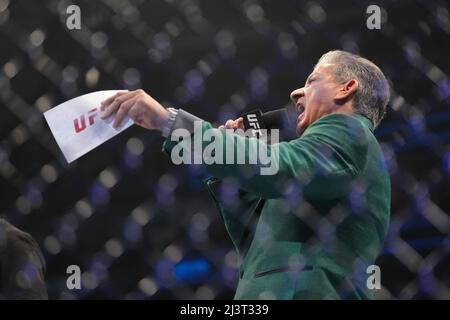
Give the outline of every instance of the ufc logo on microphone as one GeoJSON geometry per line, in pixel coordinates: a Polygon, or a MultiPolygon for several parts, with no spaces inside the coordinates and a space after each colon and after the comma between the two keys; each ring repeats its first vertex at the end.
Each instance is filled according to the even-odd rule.
{"type": "Polygon", "coordinates": [[[252,131],[253,136],[260,137],[262,133],[261,134],[260,126],[258,122],[257,116],[254,114],[248,114],[247,117],[248,122],[250,127],[254,129],[252,131]]]}
{"type": "Polygon", "coordinates": [[[95,108],[91,110],[86,114],[81,115],[80,117],[73,120],[75,132],[78,133],[86,129],[87,125],[86,124],[86,115],[89,123],[89,126],[92,126],[94,123],[95,116],[97,115],[97,108],[95,108]]]}

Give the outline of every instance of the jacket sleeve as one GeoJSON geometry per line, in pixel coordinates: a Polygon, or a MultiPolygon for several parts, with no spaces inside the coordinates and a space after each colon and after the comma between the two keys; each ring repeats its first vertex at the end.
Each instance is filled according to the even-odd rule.
{"type": "MultiPolygon", "coordinates": [[[[368,132],[359,120],[355,117],[336,113],[332,113],[314,122],[304,133],[301,137],[291,141],[269,145],[258,139],[245,137],[219,129],[214,129],[209,122],[203,121],[197,131],[202,133],[201,137],[205,137],[205,132],[209,130],[209,136],[213,136],[220,141],[224,152],[215,153],[215,162],[207,161],[206,167],[208,172],[214,176],[221,179],[229,177],[237,179],[242,189],[262,198],[278,198],[283,197],[285,191],[293,184],[301,189],[305,197],[311,198],[332,199],[339,197],[347,192],[350,182],[364,169],[368,147],[368,132]],[[255,163],[255,155],[261,150],[267,154],[266,159],[270,159],[270,165],[259,160],[259,156],[255,163]],[[229,155],[233,148],[234,157],[231,165],[229,155]]],[[[194,135],[184,139],[180,142],[168,139],[164,142],[163,150],[169,154],[174,151],[176,146],[185,150],[191,149],[194,144],[194,135]]],[[[204,152],[211,142],[201,139],[201,150],[195,150],[201,152],[205,163],[204,152]]]]}

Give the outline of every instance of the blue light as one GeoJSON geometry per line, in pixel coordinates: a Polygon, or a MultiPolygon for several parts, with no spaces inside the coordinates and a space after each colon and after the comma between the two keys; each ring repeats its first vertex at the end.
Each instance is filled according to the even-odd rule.
{"type": "Polygon", "coordinates": [[[104,186],[99,183],[95,183],[93,184],[92,184],[90,189],[89,192],[89,198],[92,203],[96,205],[101,205],[105,203],[109,200],[109,192],[104,186]]]}
{"type": "Polygon", "coordinates": [[[130,242],[136,242],[140,240],[142,235],[142,231],[141,226],[134,221],[130,219],[124,223],[123,228],[123,234],[125,239],[130,242]]]}
{"type": "Polygon", "coordinates": [[[450,174],[450,152],[447,152],[443,157],[443,169],[446,173],[450,174]]]}
{"type": "Polygon", "coordinates": [[[175,267],[175,275],[177,280],[184,282],[196,283],[200,282],[206,278],[211,272],[209,263],[203,258],[193,260],[185,261],[178,263],[175,267]]]}

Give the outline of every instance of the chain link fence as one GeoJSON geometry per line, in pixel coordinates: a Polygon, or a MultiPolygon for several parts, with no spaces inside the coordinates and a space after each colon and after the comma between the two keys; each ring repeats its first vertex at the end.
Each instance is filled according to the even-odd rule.
{"type": "MultiPolygon", "coordinates": [[[[384,249],[376,262],[381,270],[382,290],[374,290],[377,299],[450,299],[450,183],[450,89],[448,53],[450,49],[450,21],[448,3],[444,1],[377,1],[382,16],[381,30],[369,30],[366,26],[368,1],[287,1],[249,0],[243,1],[143,0],[56,1],[0,0],[0,214],[35,237],[43,249],[47,263],[47,283],[51,299],[227,299],[233,296],[238,277],[237,257],[214,205],[201,182],[200,168],[174,166],[161,151],[162,137],[136,127],[131,128],[70,165],[65,162],[43,118],[43,112],[60,103],[88,92],[109,89],[144,89],[167,106],[179,106],[218,125],[256,106],[265,110],[286,105],[291,91],[303,83],[318,58],[326,51],[338,48],[358,53],[376,62],[391,81],[392,95],[386,118],[375,132],[382,146],[391,175],[392,189],[391,225],[384,249]],[[69,290],[66,285],[68,265],[79,265],[82,271],[82,290],[69,290]],[[80,9],[80,28],[69,29],[67,7],[77,5],[80,9]]],[[[323,221],[313,216],[309,221],[312,229],[323,221]]]]}

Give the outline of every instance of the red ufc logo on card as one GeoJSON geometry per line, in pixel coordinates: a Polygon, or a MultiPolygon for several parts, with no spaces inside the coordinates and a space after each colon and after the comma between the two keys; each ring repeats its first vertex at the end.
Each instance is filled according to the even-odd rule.
{"type": "Polygon", "coordinates": [[[97,108],[95,108],[91,110],[86,115],[84,114],[80,116],[80,117],[73,120],[74,125],[74,129],[77,134],[85,129],[86,129],[86,116],[88,120],[88,125],[93,125],[94,123],[95,116],[97,115],[97,108]]]}
{"type": "Polygon", "coordinates": [[[116,129],[112,127],[113,118],[105,119],[101,119],[99,115],[101,102],[106,99],[123,90],[107,90],[105,91],[99,91],[80,96],[63,103],[45,112],[44,115],[47,122],[58,145],[69,163],[75,160],[116,135],[131,126],[133,122],[130,118],[126,118],[122,126],[116,129]]]}

